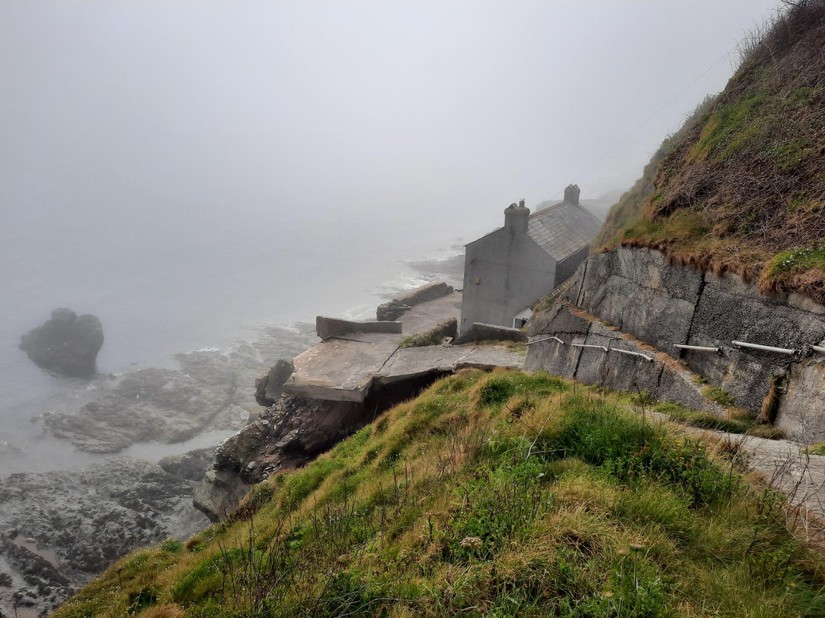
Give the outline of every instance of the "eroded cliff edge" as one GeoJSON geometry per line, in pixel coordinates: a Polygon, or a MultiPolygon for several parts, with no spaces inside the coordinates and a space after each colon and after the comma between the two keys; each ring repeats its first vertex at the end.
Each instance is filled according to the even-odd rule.
{"type": "Polygon", "coordinates": [[[644,389],[659,397],[675,400],[691,407],[698,407],[696,383],[685,370],[699,376],[698,380],[720,388],[733,397],[737,405],[756,415],[768,415],[792,439],[809,442],[825,439],[825,355],[815,352],[811,346],[825,346],[825,308],[798,294],[768,297],[733,273],[718,275],[668,261],[664,254],[654,249],[619,247],[593,256],[578,269],[567,292],[555,304],[536,313],[529,326],[532,340],[555,334],[567,345],[549,339],[530,345],[526,367],[532,369],[542,368],[586,382],[627,390],[644,389]],[[609,347],[614,340],[617,347],[645,354],[654,360],[587,347],[572,347],[571,343],[609,347]],[[738,341],[794,350],[793,355],[738,347],[731,342],[738,341]],[[718,348],[719,353],[676,349],[676,344],[718,348]]]}

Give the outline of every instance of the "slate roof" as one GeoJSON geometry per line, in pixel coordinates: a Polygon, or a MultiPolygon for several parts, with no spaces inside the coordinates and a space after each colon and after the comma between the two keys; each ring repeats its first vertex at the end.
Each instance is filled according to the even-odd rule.
{"type": "Polygon", "coordinates": [[[558,262],[566,258],[590,243],[600,230],[602,223],[592,214],[580,205],[567,202],[561,202],[536,211],[530,215],[528,225],[528,235],[558,262]]]}

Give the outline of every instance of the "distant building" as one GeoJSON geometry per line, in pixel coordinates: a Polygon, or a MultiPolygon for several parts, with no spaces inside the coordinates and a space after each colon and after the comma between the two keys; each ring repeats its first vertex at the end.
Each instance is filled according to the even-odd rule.
{"type": "Polygon", "coordinates": [[[590,243],[601,227],[601,222],[578,203],[580,191],[577,185],[570,185],[565,189],[563,201],[531,213],[524,203],[514,204],[505,209],[505,226],[466,245],[463,298],[460,332],[477,322],[520,328],[531,315],[529,306],[569,278],[587,257],[590,243]]]}

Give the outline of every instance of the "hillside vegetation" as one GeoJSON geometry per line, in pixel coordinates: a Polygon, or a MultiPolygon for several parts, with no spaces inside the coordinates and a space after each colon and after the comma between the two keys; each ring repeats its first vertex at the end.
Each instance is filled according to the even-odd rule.
{"type": "Polygon", "coordinates": [[[674,435],[618,395],[602,394],[542,373],[498,372],[487,374],[469,370],[441,380],[416,399],[395,408],[303,469],[280,474],[259,485],[231,521],[214,525],[184,544],[174,540],[127,556],[56,612],[58,617],[103,616],[440,616],[444,615],[626,617],[683,616],[825,616],[825,563],[788,534],[783,500],[771,490],[744,481],[732,460],[710,452],[699,442],[674,435]]]}
{"type": "Polygon", "coordinates": [[[609,247],[616,244],[651,247],[664,251],[672,260],[719,273],[732,270],[750,281],[758,281],[764,293],[796,291],[825,304],[825,55],[822,51],[825,38],[825,0],[800,0],[786,3],[786,9],[765,31],[746,44],[742,63],[722,93],[715,98],[655,156],[644,176],[656,170],[652,184],[644,177],[634,188],[632,198],[613,210],[610,226],[600,240],[609,247]]]}

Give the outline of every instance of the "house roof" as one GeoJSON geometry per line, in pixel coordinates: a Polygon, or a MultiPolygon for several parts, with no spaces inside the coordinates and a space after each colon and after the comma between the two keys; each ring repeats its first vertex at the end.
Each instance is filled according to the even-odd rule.
{"type": "Polygon", "coordinates": [[[538,205],[540,209],[530,215],[528,225],[528,235],[558,262],[578,251],[590,243],[600,230],[602,223],[592,214],[580,205],[569,202],[561,202],[542,209],[543,204],[538,205]]]}

